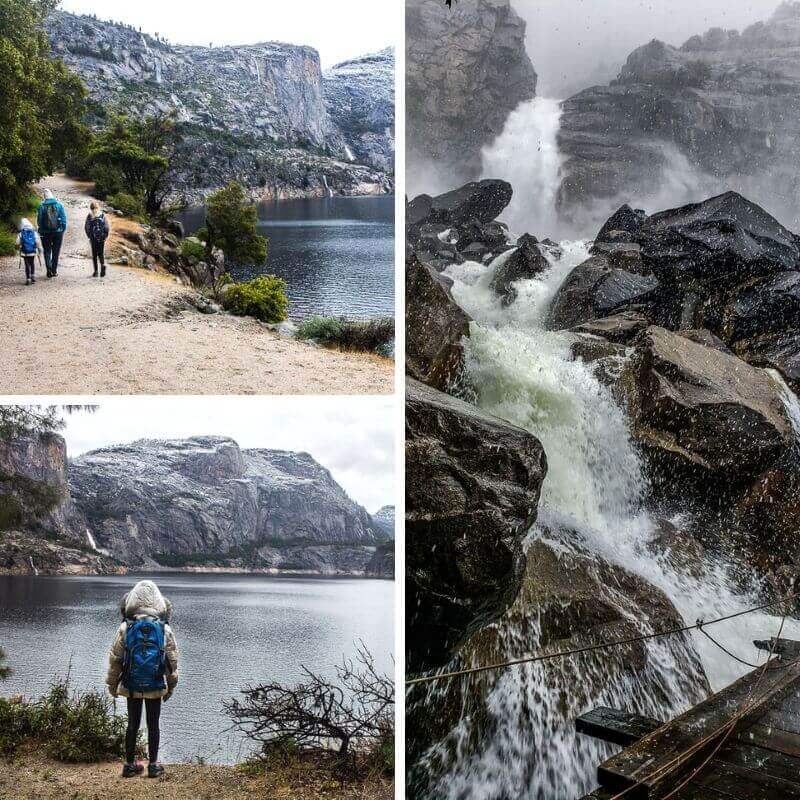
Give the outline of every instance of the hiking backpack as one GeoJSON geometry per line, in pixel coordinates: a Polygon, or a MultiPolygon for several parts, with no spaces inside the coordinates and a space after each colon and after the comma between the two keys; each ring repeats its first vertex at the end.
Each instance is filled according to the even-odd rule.
{"type": "Polygon", "coordinates": [[[57,203],[53,202],[51,203],[45,203],[43,219],[44,224],[43,227],[46,232],[57,232],[60,227],[60,221],[57,203]]]}
{"type": "Polygon", "coordinates": [[[22,255],[35,255],[37,250],[36,237],[35,231],[29,228],[24,228],[20,234],[20,244],[22,255]]]}
{"type": "Polygon", "coordinates": [[[147,617],[126,621],[125,654],[123,665],[123,683],[130,693],[144,693],[161,691],[165,686],[164,676],[166,670],[165,633],[164,622],[147,617]]]}
{"type": "Polygon", "coordinates": [[[101,244],[106,239],[105,222],[105,218],[102,214],[96,217],[92,217],[89,222],[88,227],[89,237],[91,241],[97,244],[101,244]]]}

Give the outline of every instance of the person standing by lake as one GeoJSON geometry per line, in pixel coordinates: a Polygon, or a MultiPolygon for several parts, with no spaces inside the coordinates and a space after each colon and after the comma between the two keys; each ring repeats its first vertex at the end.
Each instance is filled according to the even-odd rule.
{"type": "Polygon", "coordinates": [[[100,277],[105,277],[106,271],[104,253],[105,243],[110,233],[110,226],[106,216],[102,211],[98,202],[93,200],[90,204],[90,211],[86,219],[84,229],[90,242],[93,262],[93,272],[92,277],[98,277],[98,262],[100,266],[100,277]]]}
{"type": "Polygon", "coordinates": [[[106,680],[110,694],[114,697],[122,696],[127,699],[128,721],[126,735],[126,761],[122,773],[123,779],[142,775],[144,767],[136,761],[136,746],[144,705],[148,734],[148,762],[147,777],[156,778],[164,774],[164,767],[157,762],[160,742],[160,718],[162,703],[170,698],[178,681],[178,651],[175,637],[169,624],[172,613],[171,603],[165,599],[154,581],[144,580],[137,583],[131,591],[123,597],[120,607],[123,619],[109,654],[109,665],[106,680]]]}
{"type": "Polygon", "coordinates": [[[45,198],[39,207],[37,222],[43,246],[47,277],[57,277],[59,257],[64,236],[67,226],[67,216],[63,205],[54,196],[51,190],[45,189],[45,198]]]}

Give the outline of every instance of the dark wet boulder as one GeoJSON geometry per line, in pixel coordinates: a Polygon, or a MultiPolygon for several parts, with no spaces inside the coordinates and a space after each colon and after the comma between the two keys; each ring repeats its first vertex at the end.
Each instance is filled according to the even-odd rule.
{"type": "Polygon", "coordinates": [[[434,387],[446,391],[454,387],[462,375],[464,363],[463,338],[469,335],[470,318],[452,299],[449,280],[413,255],[406,262],[406,370],[409,375],[434,387]]]}
{"type": "Polygon", "coordinates": [[[602,256],[592,256],[571,271],[558,290],[552,302],[548,318],[548,327],[558,330],[571,328],[594,318],[594,290],[600,280],[608,274],[610,269],[607,259],[602,256]]]}
{"type": "Polygon", "coordinates": [[[427,221],[430,215],[432,199],[430,195],[423,194],[414,198],[410,201],[406,203],[406,226],[420,226],[427,221]]]}
{"type": "Polygon", "coordinates": [[[458,252],[455,244],[456,238],[450,227],[441,223],[426,223],[420,227],[415,249],[416,254],[422,262],[439,271],[454,263],[461,263],[463,259],[458,252]]]}
{"type": "Polygon", "coordinates": [[[636,337],[650,325],[648,319],[639,312],[631,311],[625,311],[617,314],[588,321],[579,325],[571,330],[575,333],[602,337],[610,342],[621,344],[631,343],[636,337]]]}
{"type": "Polygon", "coordinates": [[[636,243],[643,224],[648,217],[643,209],[632,209],[628,204],[624,204],[608,219],[599,232],[595,240],[595,244],[624,242],[631,243],[636,243]]]}
{"type": "Polygon", "coordinates": [[[651,297],[654,291],[659,285],[658,281],[652,276],[643,276],[620,269],[613,269],[606,275],[601,277],[594,289],[593,307],[596,314],[603,316],[634,305],[647,302],[651,297]]]}
{"type": "Polygon", "coordinates": [[[431,198],[428,221],[458,225],[475,220],[480,223],[489,223],[494,221],[510,203],[513,192],[511,185],[507,181],[488,179],[476,182],[471,182],[459,188],[431,198]]]}
{"type": "Polygon", "coordinates": [[[642,275],[647,275],[651,274],[644,265],[641,255],[641,248],[638,244],[626,242],[617,242],[615,243],[595,243],[590,250],[590,254],[604,256],[608,261],[611,267],[642,275]]]}
{"type": "Polygon", "coordinates": [[[533,435],[414,380],[408,380],[406,396],[406,540],[407,668],[411,675],[447,663],[454,649],[472,632],[502,615],[516,597],[524,568],[523,539],[536,518],[540,491],[547,470],[543,447],[533,435]]]}
{"type": "Polygon", "coordinates": [[[766,277],[778,272],[797,270],[800,265],[800,250],[796,237],[763,209],[735,192],[729,192],[707,200],[654,214],[643,223],[639,235],[644,265],[653,272],[659,280],[669,285],[737,285],[748,279],[766,277]]]}
{"type": "Polygon", "coordinates": [[[482,223],[477,220],[471,220],[457,227],[457,247],[463,252],[469,245],[477,243],[485,246],[490,250],[501,249],[510,245],[507,227],[501,223],[495,221],[486,223],[482,223]]]}
{"type": "Polygon", "coordinates": [[[721,486],[727,490],[750,481],[759,471],[767,468],[793,444],[793,433],[781,395],[781,387],[771,376],[733,356],[696,343],[685,337],[653,325],[639,336],[623,382],[634,435],[648,456],[658,490],[666,488],[687,493],[692,486],[702,492],[710,492],[721,486]]]}
{"type": "Polygon", "coordinates": [[[517,291],[513,284],[521,280],[534,278],[547,270],[550,264],[541,251],[537,239],[529,234],[525,234],[518,240],[516,248],[498,265],[490,285],[495,293],[502,296],[505,305],[511,304],[517,298],[517,291]]]}
{"type": "Polygon", "coordinates": [[[700,345],[731,355],[733,354],[729,347],[722,340],[707,329],[690,329],[676,332],[680,335],[700,345]]]}
{"type": "Polygon", "coordinates": [[[734,295],[724,312],[723,330],[727,341],[732,342],[745,338],[800,328],[800,270],[780,272],[768,278],[746,286],[734,295]]]}
{"type": "Polygon", "coordinates": [[[796,329],[765,336],[761,336],[737,342],[734,349],[739,356],[749,363],[758,367],[775,369],[781,374],[795,394],[800,395],[800,330],[796,329]]]}

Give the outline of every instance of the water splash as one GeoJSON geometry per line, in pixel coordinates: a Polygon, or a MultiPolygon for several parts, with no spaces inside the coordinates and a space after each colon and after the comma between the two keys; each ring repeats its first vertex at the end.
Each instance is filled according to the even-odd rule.
{"type": "MultiPolygon", "coordinates": [[[[680,544],[672,548],[659,538],[659,522],[645,509],[646,477],[623,410],[589,366],[570,356],[574,334],[546,330],[545,321],[552,298],[566,275],[589,254],[584,242],[563,242],[564,257],[538,278],[517,282],[518,300],[506,309],[489,286],[506,253],[488,267],[474,262],[448,267],[454,299],[473,317],[467,351],[469,380],[480,407],[534,433],[543,444],[549,462],[537,526],[530,532],[528,546],[546,540],[566,561],[581,559],[600,574],[606,564],[617,565],[667,595],[685,622],[717,617],[755,605],[755,593],[719,558],[708,564],[698,550],[693,559],[680,544]]],[[[423,760],[435,796],[455,800],[488,800],[513,796],[535,800],[573,800],[593,787],[596,765],[611,752],[606,745],[574,734],[574,719],[587,709],[602,704],[623,707],[666,720],[700,699],[705,685],[697,666],[697,656],[713,689],[718,690],[749,670],[728,657],[700,634],[648,642],[643,667],[632,674],[613,651],[521,667],[454,685],[433,684],[425,701],[429,708],[460,704],[462,721],[430,749],[423,760]]],[[[538,650],[542,626],[529,618],[537,608],[519,609],[520,599],[504,617],[481,633],[492,638],[492,655],[511,658],[538,650]]],[[[763,612],[715,626],[714,634],[725,646],[751,661],[763,659],[751,642],[775,634],[780,620],[763,612]]],[[[638,631],[651,631],[638,621],[629,596],[618,590],[615,607],[638,631]]],[[[480,653],[461,653],[449,667],[484,661],[480,653]]],[[[800,636],[800,626],[790,620],[784,630],[786,636],[800,636]]],[[[599,584],[613,594],[613,581],[599,584]]]]}

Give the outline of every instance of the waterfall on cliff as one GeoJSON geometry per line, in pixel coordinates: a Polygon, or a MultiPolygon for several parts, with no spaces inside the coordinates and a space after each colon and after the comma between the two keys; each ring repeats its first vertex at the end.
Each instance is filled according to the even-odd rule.
{"type": "Polygon", "coordinates": [[[516,234],[531,232],[543,237],[547,236],[556,237],[562,235],[555,205],[562,159],[558,147],[557,137],[560,125],[561,111],[559,100],[538,97],[522,103],[508,116],[502,133],[482,153],[482,175],[486,178],[501,178],[512,184],[514,191],[512,200],[502,217],[516,234]]]}
{"type": "MultiPolygon", "coordinates": [[[[474,319],[468,344],[468,377],[480,407],[534,433],[543,443],[550,468],[543,489],[538,523],[529,534],[528,547],[541,540],[561,553],[595,561],[623,568],[666,593],[685,621],[709,619],[756,605],[739,574],[734,582],[730,565],[705,562],[682,547],[668,548],[659,538],[659,522],[644,507],[645,478],[624,411],[586,363],[570,358],[571,333],[545,330],[545,320],[552,298],[567,274],[589,254],[583,242],[563,242],[564,256],[536,279],[518,282],[518,300],[506,309],[489,285],[494,273],[508,254],[500,256],[487,268],[471,261],[445,270],[454,281],[453,297],[474,319]]],[[[666,720],[704,696],[704,683],[686,639],[676,638],[648,642],[644,666],[632,672],[619,664],[625,655],[609,652],[509,669],[493,680],[461,683],[462,702],[484,687],[483,714],[466,715],[455,729],[428,753],[426,763],[434,778],[436,796],[462,800],[516,797],[540,800],[574,800],[593,787],[596,765],[610,753],[608,746],[574,733],[574,718],[590,708],[602,704],[632,709],[666,720]]],[[[754,614],[714,627],[714,636],[730,649],[748,659],[758,659],[751,642],[777,633],[778,618],[754,614]]],[[[712,688],[716,691],[747,671],[699,634],[692,641],[712,688]]],[[[537,650],[538,632],[531,641],[508,613],[491,628],[510,659],[537,650]]],[[[621,617],[638,626],[634,599],[611,587],[621,617]]],[[[434,687],[426,700],[435,707],[438,692],[453,691],[453,687],[434,687]]],[[[784,636],[800,636],[797,624],[787,620],[784,636]]],[[[525,608],[515,619],[525,619],[525,608]]]]}

